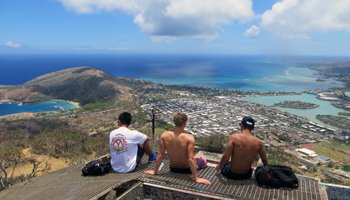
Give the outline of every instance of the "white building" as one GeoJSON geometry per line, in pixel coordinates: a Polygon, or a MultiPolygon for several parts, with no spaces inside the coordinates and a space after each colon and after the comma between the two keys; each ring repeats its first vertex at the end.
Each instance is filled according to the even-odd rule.
{"type": "Polygon", "coordinates": [[[302,155],[304,158],[305,156],[309,158],[314,158],[318,156],[314,151],[304,148],[302,148],[294,150],[296,151],[302,155]]]}

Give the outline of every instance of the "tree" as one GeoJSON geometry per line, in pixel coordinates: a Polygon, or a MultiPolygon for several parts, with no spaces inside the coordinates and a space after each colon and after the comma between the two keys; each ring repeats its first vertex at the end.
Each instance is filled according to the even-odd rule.
{"type": "Polygon", "coordinates": [[[36,173],[41,173],[45,172],[51,168],[50,164],[49,163],[50,158],[46,160],[45,159],[41,160],[38,160],[33,157],[29,159],[29,164],[30,162],[33,166],[31,173],[27,176],[27,179],[29,179],[34,177],[38,174],[36,173]]]}
{"type": "Polygon", "coordinates": [[[18,164],[22,160],[20,148],[17,147],[10,143],[5,143],[0,146],[0,190],[1,190],[14,184],[15,181],[13,177],[14,176],[14,172],[18,164]],[[11,168],[10,173],[9,172],[9,168],[10,170],[11,168]]]}

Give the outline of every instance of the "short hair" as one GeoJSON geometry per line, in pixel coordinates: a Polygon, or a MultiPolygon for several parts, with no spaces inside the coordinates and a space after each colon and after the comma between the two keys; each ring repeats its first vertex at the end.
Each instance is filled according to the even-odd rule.
{"type": "Polygon", "coordinates": [[[249,129],[250,131],[254,129],[255,123],[256,122],[252,117],[246,116],[242,118],[241,125],[242,125],[244,129],[249,129]]]}
{"type": "Polygon", "coordinates": [[[126,112],[124,112],[120,114],[118,118],[119,122],[124,125],[130,125],[131,121],[132,118],[130,113],[126,112]]]}
{"type": "Polygon", "coordinates": [[[173,121],[176,127],[179,127],[183,125],[187,122],[188,118],[186,114],[182,112],[175,112],[173,117],[173,121]]]}

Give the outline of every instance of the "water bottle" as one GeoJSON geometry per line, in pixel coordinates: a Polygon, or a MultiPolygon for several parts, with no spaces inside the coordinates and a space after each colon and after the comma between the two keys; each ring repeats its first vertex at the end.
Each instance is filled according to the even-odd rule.
{"type": "Polygon", "coordinates": [[[159,171],[163,168],[164,164],[163,162],[162,162],[159,167],[158,171],[159,171]]]}

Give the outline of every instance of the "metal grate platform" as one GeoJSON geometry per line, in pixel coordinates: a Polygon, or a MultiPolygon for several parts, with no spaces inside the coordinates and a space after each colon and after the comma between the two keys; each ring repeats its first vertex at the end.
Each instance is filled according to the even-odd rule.
{"type": "MultiPolygon", "coordinates": [[[[103,176],[91,177],[83,177],[81,171],[82,165],[78,166],[73,166],[39,177],[35,178],[24,184],[17,185],[0,192],[0,200],[65,200],[69,199],[74,200],[97,199],[106,194],[113,189],[126,182],[137,179],[143,174],[143,169],[133,173],[120,174],[114,173],[109,173],[103,176]]],[[[140,168],[146,168],[148,165],[144,165],[140,168]]]]}
{"type": "Polygon", "coordinates": [[[300,184],[298,189],[291,190],[289,189],[269,189],[258,187],[254,179],[246,181],[237,181],[229,180],[217,173],[213,167],[209,167],[199,172],[199,175],[212,181],[211,185],[196,184],[191,178],[190,174],[174,174],[169,171],[169,161],[165,160],[163,169],[155,176],[146,175],[142,172],[147,168],[151,170],[154,166],[154,162],[150,163],[146,163],[146,159],[143,159],[143,163],[137,172],[123,174],[111,173],[97,177],[85,177],[81,175],[81,170],[82,166],[74,166],[67,168],[39,177],[35,178],[24,184],[20,184],[0,192],[0,200],[48,200],[46,199],[58,200],[69,199],[74,200],[97,199],[105,195],[122,184],[134,180],[138,180],[144,183],[168,187],[186,191],[216,196],[220,198],[239,199],[279,199],[283,200],[294,199],[302,200],[317,199],[321,199],[319,185],[318,181],[313,178],[298,176],[300,184]]]}
{"type": "MultiPolygon", "coordinates": [[[[241,181],[229,180],[216,172],[215,168],[209,167],[206,169],[199,172],[199,176],[210,180],[213,184],[207,185],[197,184],[191,179],[191,175],[185,174],[177,174],[169,172],[169,161],[165,161],[163,169],[155,176],[144,175],[143,181],[151,183],[184,190],[206,193],[207,194],[220,196],[225,198],[236,199],[267,199],[265,200],[275,199],[286,200],[291,199],[304,200],[321,199],[318,180],[308,177],[298,176],[299,182],[299,187],[296,189],[288,189],[284,188],[276,189],[271,189],[258,187],[255,180],[253,178],[245,181],[241,181]]],[[[153,167],[153,163],[150,167],[153,167]]]]}

